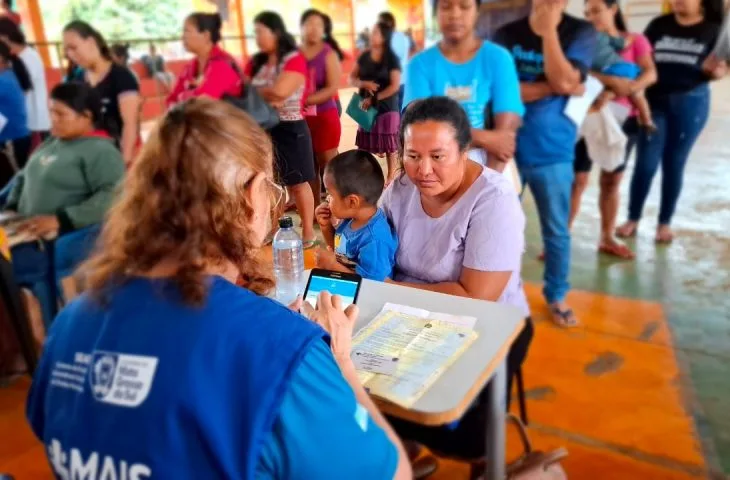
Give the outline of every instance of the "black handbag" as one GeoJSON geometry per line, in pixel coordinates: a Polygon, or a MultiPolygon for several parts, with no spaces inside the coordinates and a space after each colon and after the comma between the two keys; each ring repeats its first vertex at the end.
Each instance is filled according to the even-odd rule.
{"type": "Polygon", "coordinates": [[[278,111],[264,100],[258,92],[256,88],[249,84],[245,84],[244,77],[239,67],[235,62],[231,62],[231,66],[238,72],[242,80],[242,92],[240,96],[225,95],[223,100],[244,111],[260,126],[265,130],[269,130],[276,126],[280,121],[278,111]]]}

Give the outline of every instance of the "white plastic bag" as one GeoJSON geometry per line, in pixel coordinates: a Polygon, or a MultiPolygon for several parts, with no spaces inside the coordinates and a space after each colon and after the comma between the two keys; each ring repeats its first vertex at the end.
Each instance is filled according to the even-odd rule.
{"type": "Polygon", "coordinates": [[[713,52],[713,53],[719,60],[723,60],[730,63],[730,15],[726,14],[724,23],[713,52]]]}
{"type": "Polygon", "coordinates": [[[581,132],[584,138],[590,159],[606,171],[613,172],[624,163],[627,138],[611,109],[606,106],[597,112],[592,112],[587,115],[582,125],[581,132]]]}

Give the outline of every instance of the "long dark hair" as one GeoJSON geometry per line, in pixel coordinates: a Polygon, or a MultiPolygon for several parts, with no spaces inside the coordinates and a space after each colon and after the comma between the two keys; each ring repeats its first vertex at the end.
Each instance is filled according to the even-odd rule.
{"type": "Polygon", "coordinates": [[[323,41],[329,45],[335,52],[340,60],[343,60],[344,55],[338,43],[332,35],[332,22],[329,16],[316,9],[307,9],[302,14],[300,18],[300,26],[304,24],[311,16],[318,16],[322,19],[324,27],[324,36],[323,41]]]}
{"type": "Polygon", "coordinates": [[[130,58],[129,52],[130,44],[126,44],[116,43],[110,47],[111,52],[117,57],[124,60],[123,61],[125,65],[129,62],[129,56],[130,58]]]}
{"type": "MultiPolygon", "coordinates": [[[[277,39],[277,49],[276,53],[278,62],[281,63],[284,57],[291,52],[297,50],[297,45],[295,39],[286,29],[283,19],[278,13],[270,11],[263,11],[254,18],[254,24],[258,23],[264,26],[273,32],[277,39]]],[[[268,54],[265,52],[259,52],[252,57],[252,75],[255,75],[268,61],[268,54]]]]}
{"type": "Polygon", "coordinates": [[[210,36],[210,39],[213,44],[217,44],[221,39],[221,35],[222,21],[221,16],[217,13],[212,13],[197,12],[190,14],[186,19],[194,24],[199,32],[208,32],[210,36]]]}
{"type": "Polygon", "coordinates": [[[80,20],[74,20],[66,25],[63,30],[64,33],[71,31],[75,33],[84,39],[93,38],[103,58],[109,61],[112,60],[109,46],[101,33],[99,32],[89,24],[80,20]]]}
{"type": "Polygon", "coordinates": [[[26,37],[17,25],[8,17],[0,17],[0,35],[8,37],[8,40],[12,43],[25,46],[26,44],[26,37]]]}
{"type": "Polygon", "coordinates": [[[33,89],[32,82],[28,71],[25,65],[21,59],[15,55],[12,54],[9,47],[4,42],[0,42],[0,58],[4,59],[9,64],[13,71],[23,92],[27,92],[33,89]]]}
{"type": "Polygon", "coordinates": [[[711,23],[722,24],[724,17],[724,9],[723,0],[701,0],[701,5],[703,12],[704,20],[711,23]]]}
{"type": "Polygon", "coordinates": [[[624,15],[621,9],[620,5],[619,0],[603,0],[606,6],[610,8],[616,5],[616,13],[614,18],[615,26],[619,31],[624,33],[628,33],[628,30],[624,15]]]}
{"type": "Polygon", "coordinates": [[[102,104],[99,95],[94,88],[85,83],[73,81],[59,84],[53,88],[50,94],[50,98],[54,100],[62,103],[81,115],[89,114],[94,128],[101,128],[102,124],[102,104]]]}
{"type": "Polygon", "coordinates": [[[375,28],[379,30],[383,39],[383,61],[395,57],[395,53],[393,51],[391,47],[391,41],[394,30],[392,26],[385,22],[376,22],[375,28]]]}

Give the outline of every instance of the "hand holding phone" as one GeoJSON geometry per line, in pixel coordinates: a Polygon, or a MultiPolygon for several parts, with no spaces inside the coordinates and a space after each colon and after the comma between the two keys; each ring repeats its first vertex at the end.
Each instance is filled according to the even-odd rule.
{"type": "Polygon", "coordinates": [[[343,309],[356,303],[362,279],[358,274],[331,271],[317,268],[312,270],[304,295],[304,301],[308,303],[313,307],[316,307],[318,295],[323,291],[326,291],[333,295],[341,296],[343,309]]]}

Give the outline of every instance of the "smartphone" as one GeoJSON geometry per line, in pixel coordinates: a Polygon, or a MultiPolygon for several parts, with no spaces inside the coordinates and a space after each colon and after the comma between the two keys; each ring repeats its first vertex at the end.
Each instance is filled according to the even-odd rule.
{"type": "Polygon", "coordinates": [[[362,277],[353,273],[347,273],[318,269],[312,269],[304,294],[304,300],[314,307],[320,292],[327,291],[332,294],[340,296],[343,301],[343,308],[356,303],[362,281],[362,277]]]}

